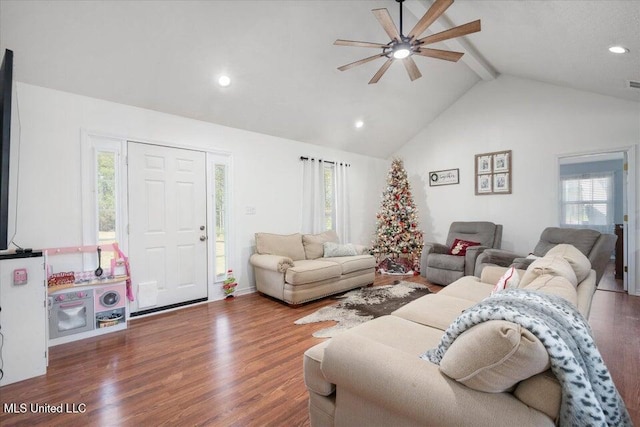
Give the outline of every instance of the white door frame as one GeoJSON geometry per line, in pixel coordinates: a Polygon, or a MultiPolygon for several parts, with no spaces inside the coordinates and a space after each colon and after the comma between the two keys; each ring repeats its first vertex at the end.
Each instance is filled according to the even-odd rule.
{"type": "Polygon", "coordinates": [[[639,210],[637,193],[639,189],[636,187],[637,181],[637,166],[636,161],[637,157],[636,146],[630,146],[626,151],[628,168],[627,173],[627,210],[628,220],[626,224],[625,234],[629,236],[625,250],[628,270],[627,275],[629,284],[628,289],[629,295],[640,296],[640,278],[638,273],[637,256],[631,256],[637,254],[637,249],[639,234],[637,221],[639,220],[636,215],[639,210]]]}
{"type": "MultiPolygon", "coordinates": [[[[120,178],[119,193],[119,205],[118,212],[120,216],[123,231],[118,243],[124,253],[128,255],[128,220],[129,216],[128,205],[128,141],[157,145],[172,148],[179,148],[205,152],[207,156],[207,173],[206,177],[208,184],[214,179],[210,158],[214,156],[227,159],[228,171],[228,192],[229,200],[228,212],[229,218],[233,218],[233,158],[231,152],[187,144],[170,142],[88,128],[81,128],[81,145],[83,224],[83,244],[95,244],[95,204],[93,200],[94,170],[93,166],[94,155],[92,138],[102,138],[112,140],[112,148],[117,148],[119,152],[118,161],[118,169],[120,178]]],[[[229,236],[228,261],[229,265],[238,266],[235,252],[235,229],[233,221],[229,221],[229,236]]],[[[219,288],[219,294],[210,291],[208,301],[212,301],[225,298],[219,288]]],[[[219,287],[215,283],[215,279],[209,281],[209,291],[219,287]]],[[[208,259],[208,273],[214,270],[213,264],[214,260],[208,259]]],[[[95,259],[87,259],[87,265],[93,265],[95,259]]],[[[208,227],[213,225],[213,217],[210,217],[208,227]]]]}
{"type": "MultiPolygon", "coordinates": [[[[560,161],[565,158],[612,153],[625,153],[628,167],[627,174],[626,194],[625,195],[628,220],[624,224],[625,230],[626,246],[624,250],[624,262],[627,267],[627,272],[624,273],[624,281],[627,285],[628,294],[636,296],[640,295],[640,277],[638,277],[636,250],[639,238],[637,224],[638,219],[636,216],[639,211],[637,192],[637,181],[636,146],[633,145],[624,147],[594,150],[582,152],[557,155],[556,182],[559,182],[559,173],[560,161]]],[[[559,209],[557,202],[556,209],[559,209]]]]}

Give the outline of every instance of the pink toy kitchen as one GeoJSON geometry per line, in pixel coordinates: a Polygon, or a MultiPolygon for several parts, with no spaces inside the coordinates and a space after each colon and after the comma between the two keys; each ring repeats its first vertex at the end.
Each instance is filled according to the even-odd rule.
{"type": "Polygon", "coordinates": [[[130,287],[128,259],[120,249],[116,243],[113,244],[58,248],[52,248],[44,250],[46,276],[48,296],[48,326],[49,346],[53,346],[126,329],[129,315],[128,301],[134,299],[130,287]],[[82,269],[72,268],[83,265],[82,269]]]}

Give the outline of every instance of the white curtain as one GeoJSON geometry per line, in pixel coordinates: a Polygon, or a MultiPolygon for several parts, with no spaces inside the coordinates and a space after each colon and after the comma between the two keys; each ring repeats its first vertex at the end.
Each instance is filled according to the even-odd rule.
{"type": "Polygon", "coordinates": [[[309,159],[303,162],[303,195],[302,218],[302,233],[315,234],[325,231],[325,199],[324,176],[324,161],[309,159]]]}
{"type": "Polygon", "coordinates": [[[346,164],[340,163],[336,163],[335,166],[335,198],[336,226],[335,228],[341,243],[351,243],[350,228],[350,211],[349,176],[349,171],[350,167],[346,164]]]}

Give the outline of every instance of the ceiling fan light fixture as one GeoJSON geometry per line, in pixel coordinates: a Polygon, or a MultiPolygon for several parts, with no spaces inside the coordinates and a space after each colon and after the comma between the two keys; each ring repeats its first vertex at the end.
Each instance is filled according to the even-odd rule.
{"type": "Polygon", "coordinates": [[[222,87],[227,87],[230,85],[231,81],[230,77],[229,77],[225,75],[221,75],[218,80],[218,84],[222,87]]]}
{"type": "Polygon", "coordinates": [[[616,45],[615,46],[611,46],[608,50],[612,53],[619,54],[624,54],[629,52],[629,49],[626,48],[622,46],[616,45]]]}
{"type": "Polygon", "coordinates": [[[405,42],[397,44],[393,49],[393,53],[392,54],[395,59],[403,59],[411,55],[411,47],[409,43],[405,42]]]}

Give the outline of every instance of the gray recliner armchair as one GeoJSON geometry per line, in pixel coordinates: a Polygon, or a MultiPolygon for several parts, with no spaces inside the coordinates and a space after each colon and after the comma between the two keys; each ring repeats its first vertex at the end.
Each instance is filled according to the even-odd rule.
{"type": "MultiPolygon", "coordinates": [[[[583,253],[590,261],[593,269],[596,273],[596,285],[600,280],[604,273],[605,268],[615,247],[617,236],[610,234],[604,234],[595,230],[553,227],[544,229],[537,244],[531,254],[540,257],[544,256],[550,249],[559,244],[571,244],[583,253]]],[[[474,275],[480,277],[483,268],[488,265],[507,267],[512,265],[519,269],[526,269],[534,260],[524,255],[497,249],[488,249],[477,257],[474,275]]]]}
{"type": "Polygon", "coordinates": [[[489,222],[481,221],[479,222],[453,222],[450,227],[445,245],[437,243],[425,243],[421,256],[421,275],[432,283],[445,286],[464,276],[473,275],[477,257],[484,251],[490,248],[500,248],[502,237],[502,225],[489,222]],[[465,256],[449,254],[453,244],[456,239],[480,243],[480,245],[467,247],[465,256]]]}

